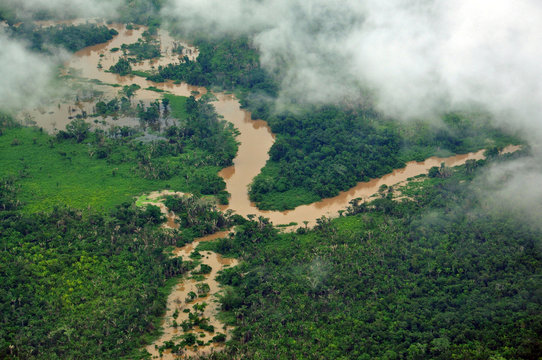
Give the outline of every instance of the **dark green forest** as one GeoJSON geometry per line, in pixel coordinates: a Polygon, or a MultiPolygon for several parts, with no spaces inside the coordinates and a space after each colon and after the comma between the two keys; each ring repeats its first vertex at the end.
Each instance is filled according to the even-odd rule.
{"type": "Polygon", "coordinates": [[[270,94],[276,93],[278,87],[259,65],[259,55],[251,45],[249,39],[243,37],[239,38],[226,38],[215,40],[200,38],[194,40],[194,45],[199,49],[199,54],[195,62],[185,57],[180,63],[159,67],[157,73],[148,78],[158,82],[168,79],[178,80],[201,86],[217,86],[222,89],[251,91],[253,93],[263,89],[270,94]]]}
{"type": "Polygon", "coordinates": [[[112,39],[118,32],[103,25],[90,24],[72,25],[58,25],[47,27],[41,27],[29,22],[24,22],[16,27],[11,27],[12,36],[19,39],[22,39],[28,42],[31,50],[42,52],[51,53],[51,46],[60,46],[65,48],[70,51],[74,52],[89,46],[105,42],[112,39]]]}
{"type": "Polygon", "coordinates": [[[409,124],[386,119],[373,111],[361,110],[345,110],[338,107],[316,107],[303,110],[297,113],[285,113],[271,116],[268,121],[277,138],[269,153],[270,159],[251,185],[250,197],[263,209],[290,209],[299,205],[338,195],[339,191],[348,190],[361,181],[368,181],[403,167],[407,161],[421,161],[433,155],[446,156],[471,152],[488,147],[502,148],[509,143],[517,143],[518,139],[501,132],[479,117],[475,120],[467,114],[447,114],[443,120],[445,125],[439,127],[421,122],[409,124]]]}
{"type": "Polygon", "coordinates": [[[311,203],[326,197],[332,197],[360,182],[381,176],[403,166],[408,161],[421,161],[433,155],[447,156],[496,146],[500,148],[512,143],[520,143],[519,139],[492,126],[487,116],[482,113],[456,113],[442,114],[442,124],[437,126],[423,122],[403,123],[383,116],[370,108],[353,108],[349,106],[321,106],[292,104],[291,110],[274,111],[274,101],[278,93],[277,80],[260,67],[258,54],[247,38],[210,39],[198,36],[194,41],[200,52],[196,62],[185,57],[180,63],[158,68],[148,79],[159,82],[169,79],[202,86],[212,86],[227,90],[234,90],[239,97],[242,105],[252,112],[252,117],[266,119],[277,139],[270,151],[270,158],[260,174],[255,178],[250,190],[250,196],[260,209],[279,210],[292,209],[298,205],[311,203]]]}
{"type": "Polygon", "coordinates": [[[124,51],[130,56],[134,56],[135,61],[138,61],[160,57],[160,44],[154,41],[150,36],[138,39],[138,42],[130,44],[123,44],[120,49],[124,51]]]}
{"type": "MultiPolygon", "coordinates": [[[[0,300],[2,319],[0,329],[0,357],[24,359],[33,358],[50,359],[97,358],[111,359],[132,353],[145,344],[142,337],[157,328],[165,305],[167,280],[186,271],[189,266],[178,259],[170,259],[163,250],[176,243],[176,236],[156,229],[155,224],[161,222],[159,208],[147,208],[145,212],[127,204],[107,213],[85,211],[59,207],[49,213],[20,214],[11,209],[0,210],[0,235],[2,240],[0,272],[1,283],[0,300]]],[[[2,181],[2,208],[7,204],[6,193],[11,193],[17,185],[2,181]]]]}
{"type": "Polygon", "coordinates": [[[233,323],[237,325],[235,338],[221,358],[238,357],[260,359],[278,358],[355,359],[538,359],[542,352],[541,281],[541,231],[531,224],[522,223],[508,210],[487,208],[483,199],[473,196],[472,177],[478,174],[484,162],[479,162],[477,169],[463,166],[443,177],[424,178],[408,187],[409,199],[393,201],[393,192],[384,189],[379,198],[368,204],[353,201],[346,216],[333,220],[322,218],[313,230],[299,229],[297,233],[281,234],[263,219],[253,220],[237,229],[235,236],[199,246],[243,259],[242,265],[222,273],[220,280],[229,287],[221,301],[223,309],[231,313],[233,323]]]}

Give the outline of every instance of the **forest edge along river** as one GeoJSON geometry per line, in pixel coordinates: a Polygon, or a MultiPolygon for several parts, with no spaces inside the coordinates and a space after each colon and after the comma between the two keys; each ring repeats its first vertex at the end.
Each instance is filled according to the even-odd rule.
{"type": "MultiPolygon", "coordinates": [[[[240,144],[237,154],[233,161],[233,165],[218,172],[226,184],[226,189],[231,195],[228,205],[219,207],[224,211],[230,209],[243,216],[252,214],[269,218],[275,225],[295,223],[300,224],[304,221],[308,221],[308,225],[314,225],[321,216],[333,217],[348,206],[350,201],[356,198],[368,198],[377,193],[381,185],[391,186],[426,172],[432,167],[443,163],[447,166],[458,166],[470,159],[478,160],[484,157],[483,150],[444,158],[432,157],[421,162],[411,161],[403,168],[368,182],[360,182],[354,187],[331,198],[327,198],[311,204],[299,206],[293,210],[283,211],[274,211],[260,210],[249,200],[248,187],[269,158],[268,152],[274,141],[274,136],[266,122],[262,120],[252,120],[249,112],[242,109],[234,95],[222,93],[215,93],[217,100],[213,103],[218,114],[231,123],[240,131],[237,139],[240,144]]],[[[104,71],[122,55],[117,52],[111,52],[112,48],[119,47],[123,44],[137,41],[146,28],[142,27],[128,31],[124,25],[113,25],[119,34],[108,42],[80,50],[67,65],[83,78],[100,81],[106,84],[130,85],[135,84],[141,86],[134,99],[150,101],[160,98],[159,92],[144,90],[151,86],[172,94],[182,96],[189,96],[194,93],[203,94],[207,92],[206,88],[181,83],[176,84],[171,81],[163,83],[155,83],[141,77],[131,75],[123,76],[104,71]],[[106,65],[98,68],[99,63],[106,65]]],[[[169,44],[162,51],[161,64],[178,61],[179,56],[168,49],[175,41],[162,29],[158,34],[161,44],[169,44]]],[[[157,62],[144,61],[133,67],[138,70],[151,70],[157,62]]],[[[197,49],[182,43],[193,58],[197,55],[197,49]]],[[[41,119],[38,125],[48,129],[47,122],[41,119]]],[[[135,125],[138,121],[133,119],[135,125]]]]}
{"type": "MultiPolygon", "coordinates": [[[[415,176],[425,173],[433,166],[438,166],[442,163],[449,167],[460,165],[471,159],[478,160],[484,158],[483,151],[453,156],[445,158],[432,157],[422,162],[408,162],[404,168],[395,170],[391,173],[367,182],[360,182],[355,187],[341,193],[337,196],[306,205],[302,205],[290,211],[261,211],[249,199],[248,188],[252,180],[259,172],[269,158],[268,152],[274,141],[274,136],[266,122],[261,120],[252,120],[250,113],[242,109],[237,99],[231,94],[215,93],[217,100],[213,103],[217,112],[238,129],[239,149],[232,166],[224,169],[219,173],[226,183],[226,189],[231,195],[229,204],[220,207],[223,211],[231,209],[236,213],[245,216],[251,214],[268,218],[276,225],[292,223],[314,225],[321,216],[334,217],[347,207],[352,200],[358,198],[367,199],[377,193],[382,185],[393,186],[415,176]]],[[[133,98],[137,101],[152,101],[161,97],[159,93],[145,89],[151,87],[176,95],[187,96],[206,93],[208,89],[182,83],[176,84],[171,81],[163,83],[155,83],[133,75],[122,76],[104,71],[117,62],[122,52],[110,51],[124,44],[136,42],[146,28],[140,27],[129,31],[124,25],[110,25],[120,33],[107,43],[86,48],[76,53],[66,66],[66,74],[90,80],[98,80],[104,84],[130,85],[135,83],[141,87],[133,98]]],[[[38,126],[52,132],[57,128],[62,129],[69,122],[68,117],[86,109],[89,113],[94,101],[83,102],[78,100],[76,106],[61,103],[49,109],[41,109],[30,112],[38,126]]],[[[154,346],[172,339],[177,333],[177,329],[171,326],[169,322],[176,310],[188,306],[183,302],[188,293],[194,290],[195,282],[187,279],[175,286],[167,301],[168,307],[164,320],[164,331],[161,337],[146,349],[154,356],[160,356],[154,346]]],[[[217,329],[222,329],[222,325],[216,321],[216,305],[209,299],[219,291],[219,286],[215,279],[216,273],[226,266],[233,266],[238,262],[233,259],[225,259],[212,252],[205,252],[201,262],[212,267],[212,272],[204,278],[211,288],[206,301],[209,305],[203,312],[217,329]]],[[[174,53],[171,48],[177,42],[161,29],[158,34],[162,48],[162,57],[157,61],[144,61],[134,65],[134,70],[151,70],[156,66],[178,61],[180,55],[174,53]]],[[[174,255],[188,259],[198,242],[226,236],[227,231],[207,237],[196,239],[194,243],[175,250],[174,255]]],[[[182,42],[186,56],[195,59],[198,50],[182,42]]],[[[104,96],[115,96],[118,88],[96,84],[104,91],[104,96]]],[[[175,227],[174,215],[170,214],[166,208],[160,205],[163,213],[169,216],[166,226],[175,227]]],[[[125,119],[127,124],[137,125],[137,119],[125,119]]],[[[182,316],[189,316],[181,311],[178,315],[178,321],[182,321],[182,316]]],[[[515,151],[517,147],[509,147],[504,151],[515,151]]],[[[173,354],[162,354],[167,358],[173,358],[173,354]]],[[[210,335],[206,334],[204,340],[208,342],[210,335]]],[[[160,204],[157,196],[153,201],[160,204]]],[[[195,300],[198,304],[204,300],[195,300]]]]}

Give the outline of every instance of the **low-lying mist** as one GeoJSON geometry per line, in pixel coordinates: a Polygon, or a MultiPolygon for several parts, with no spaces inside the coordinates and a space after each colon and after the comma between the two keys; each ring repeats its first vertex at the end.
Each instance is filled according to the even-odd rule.
{"type": "MultiPolygon", "coordinates": [[[[25,41],[8,37],[4,23],[0,30],[0,75],[2,79],[0,83],[0,109],[7,110],[18,110],[22,108],[31,108],[41,104],[46,104],[48,100],[63,93],[67,90],[55,79],[55,75],[62,62],[67,60],[69,55],[59,47],[51,47],[52,56],[30,51],[28,45],[25,41]]],[[[48,18],[52,16],[56,19],[71,18],[92,18],[97,17],[112,18],[123,1],[119,0],[4,0],[0,6],[0,15],[3,9],[8,14],[15,15],[17,20],[30,21],[34,18],[48,18]]]]}
{"type": "Polygon", "coordinates": [[[56,67],[60,62],[58,58],[49,57],[29,51],[23,42],[17,41],[10,38],[0,29],[0,47],[2,50],[0,53],[0,77],[2,80],[0,83],[0,109],[7,110],[16,110],[22,108],[31,108],[38,105],[42,100],[48,97],[59,88],[53,85],[53,81],[56,67]]]}
{"type": "Polygon", "coordinates": [[[0,5],[2,7],[13,9],[17,17],[24,19],[32,16],[43,17],[47,18],[52,17],[56,19],[83,17],[113,17],[118,8],[123,2],[122,0],[3,0],[4,4],[0,5]]]}
{"type": "Polygon", "coordinates": [[[400,0],[380,1],[376,0],[331,2],[323,0],[306,1],[298,0],[270,0],[266,1],[238,0],[225,2],[217,0],[172,0],[163,12],[189,30],[220,34],[224,32],[254,34],[254,43],[260,49],[263,67],[282,73],[282,96],[292,96],[305,101],[332,102],[348,97],[372,97],[381,111],[397,118],[427,118],[458,107],[475,104],[491,111],[500,120],[508,122],[512,113],[516,121],[529,125],[540,123],[533,120],[533,115],[539,113],[542,88],[538,80],[542,74],[540,41],[542,37],[542,6],[537,0],[482,0],[476,1],[400,0]]]}
{"type": "MultiPolygon", "coordinates": [[[[287,99],[310,103],[333,103],[347,99],[361,102],[370,101],[382,113],[395,118],[437,121],[446,112],[473,108],[491,113],[496,124],[512,131],[519,132],[531,145],[533,156],[502,168],[493,168],[489,174],[507,173],[506,181],[501,181],[499,190],[492,191],[495,201],[509,202],[515,198],[518,208],[533,209],[533,203],[542,203],[542,192],[538,191],[538,178],[542,178],[542,171],[537,164],[541,161],[542,125],[542,44],[542,3],[537,0],[457,0],[452,2],[441,0],[346,0],[339,2],[320,0],[229,0],[166,0],[162,12],[164,21],[172,21],[187,31],[202,31],[208,34],[248,34],[261,53],[262,66],[279,77],[281,81],[280,100],[287,99]]],[[[27,51],[25,45],[8,38],[0,31],[0,77],[0,108],[12,108],[35,103],[49,92],[49,82],[59,61],[27,51]]],[[[114,16],[121,5],[126,6],[122,0],[7,0],[3,5],[14,8],[20,16],[46,11],[60,16],[114,16]]]]}
{"type": "Polygon", "coordinates": [[[529,211],[542,202],[538,179],[542,179],[542,169],[536,165],[542,157],[538,144],[542,143],[542,21],[542,3],[537,0],[458,0],[453,2],[440,0],[363,0],[346,0],[342,2],[290,0],[270,0],[266,1],[236,0],[225,2],[218,0],[171,0],[163,13],[179,22],[187,31],[202,31],[212,34],[231,33],[254,34],[254,44],[260,49],[262,66],[281,76],[281,97],[316,103],[336,102],[346,99],[370,100],[379,111],[394,118],[437,121],[443,113],[456,110],[477,109],[491,113],[496,125],[521,134],[531,145],[534,156],[502,167],[494,167],[487,173],[488,180],[507,174],[491,194],[494,205],[512,203],[514,211],[529,211]]]}

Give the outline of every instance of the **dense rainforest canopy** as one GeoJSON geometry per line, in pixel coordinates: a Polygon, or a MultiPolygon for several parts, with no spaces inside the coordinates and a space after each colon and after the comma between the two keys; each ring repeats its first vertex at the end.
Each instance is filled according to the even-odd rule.
{"type": "MultiPolygon", "coordinates": [[[[127,204],[119,207],[108,214],[64,208],[58,208],[49,213],[38,213],[23,215],[7,210],[0,211],[0,232],[2,240],[0,275],[1,279],[0,302],[2,317],[0,329],[0,356],[23,359],[34,358],[117,358],[132,352],[143,344],[142,335],[157,327],[165,302],[163,293],[166,280],[187,270],[187,265],[178,259],[171,259],[163,252],[164,248],[175,244],[177,238],[172,234],[157,230],[154,224],[160,221],[160,213],[151,208],[143,211],[127,204]]],[[[3,181],[1,191],[14,191],[3,181]]]]}
{"type": "Polygon", "coordinates": [[[236,90],[242,104],[251,111],[253,118],[262,118],[268,122],[277,138],[270,151],[270,158],[260,175],[255,178],[250,191],[251,200],[255,201],[261,209],[280,210],[291,209],[299,205],[313,202],[325,197],[332,197],[360,182],[381,176],[403,166],[405,162],[415,160],[420,161],[434,155],[449,155],[455,153],[465,153],[495,146],[500,147],[512,143],[519,143],[518,139],[492,126],[486,115],[479,113],[444,113],[441,126],[430,125],[421,121],[408,124],[390,119],[367,107],[307,105],[292,104],[284,110],[274,109],[274,102],[278,94],[277,80],[260,67],[258,54],[247,38],[226,38],[217,40],[201,37],[194,41],[199,50],[199,55],[195,62],[186,57],[179,63],[160,67],[148,79],[159,82],[168,79],[183,81],[200,86],[216,86],[221,89],[236,90]]]}
{"type": "Polygon", "coordinates": [[[400,201],[392,200],[393,192],[386,189],[370,204],[352,203],[347,216],[332,220],[322,218],[314,230],[301,229],[295,234],[278,234],[269,223],[254,220],[240,227],[234,237],[199,246],[243,259],[243,264],[223,273],[220,279],[229,287],[222,301],[223,309],[231,312],[237,327],[235,340],[223,358],[238,356],[250,358],[387,359],[537,359],[542,351],[541,282],[541,233],[539,227],[518,221],[514,214],[506,209],[488,209],[483,198],[473,196],[474,185],[469,183],[476,171],[464,166],[453,172],[447,172],[446,177],[421,178],[404,190],[409,197],[400,201]]]}
{"type": "MultiPolygon", "coordinates": [[[[188,58],[147,72],[134,72],[131,63],[159,55],[152,36],[160,25],[161,0],[125,0],[116,19],[124,23],[148,25],[148,37],[123,48],[127,55],[109,71],[144,76],[153,81],[175,80],[234,92],[253,117],[267,120],[276,137],[268,163],[254,180],[249,195],[262,208],[285,209],[334,195],[360,181],[382,175],[410,160],[490,148],[488,161],[471,161],[459,169],[435,168],[399,189],[383,187],[370,204],[355,200],[338,219],[321,218],[313,229],[302,226],[293,233],[283,232],[263,217],[246,219],[217,210],[215,198],[226,204],[225,182],[216,172],[232,163],[237,150],[236,130],[215,113],[212,96],[180,97],[167,94],[149,104],[131,102],[138,85],[121,87],[118,97],[98,100],[94,114],[79,115],[65,129],[50,135],[38,128],[20,127],[11,116],[0,111],[0,358],[23,359],[149,358],[142,349],[157,336],[168,293],[179,277],[199,264],[170,256],[173,248],[206,234],[238,225],[228,237],[199,245],[198,250],[211,250],[240,260],[240,265],[225,270],[217,277],[224,287],[219,303],[222,318],[236,328],[224,351],[207,357],[214,359],[247,358],[384,359],[539,359],[542,349],[542,266],[540,226],[518,218],[507,206],[497,207],[487,201],[493,189],[479,180],[489,165],[509,160],[498,155],[502,146],[521,141],[494,128],[483,113],[444,113],[439,127],[416,121],[406,125],[383,116],[369,106],[284,104],[280,111],[274,105],[279,93],[279,78],[265,71],[249,37],[209,38],[200,34],[189,37],[200,53],[195,62],[188,58]],[[164,219],[158,207],[133,205],[136,196],[164,187],[194,193],[194,197],[167,197],[164,204],[178,215],[179,230],[160,229],[164,219]],[[113,126],[106,130],[96,126],[102,117],[136,116],[141,127],[113,126]]],[[[11,38],[23,39],[33,51],[48,52],[58,45],[72,51],[110,39],[117,34],[106,26],[86,24],[43,28],[21,21],[10,8],[0,4],[0,20],[7,21],[11,38]]],[[[45,10],[35,15],[42,20],[55,17],[45,10]]],[[[200,266],[200,275],[212,269],[200,266]]]]}

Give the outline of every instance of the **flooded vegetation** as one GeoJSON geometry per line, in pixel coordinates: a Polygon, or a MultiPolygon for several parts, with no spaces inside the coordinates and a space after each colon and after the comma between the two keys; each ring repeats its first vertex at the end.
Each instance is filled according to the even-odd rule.
{"type": "MultiPolygon", "coordinates": [[[[152,88],[182,96],[189,96],[194,92],[201,94],[206,92],[205,88],[170,82],[161,84],[148,81],[141,77],[132,75],[122,76],[107,71],[125,55],[121,49],[122,45],[134,43],[141,39],[147,28],[142,26],[128,30],[125,25],[107,25],[119,33],[110,41],[85,48],[75,53],[65,66],[62,74],[65,78],[83,81],[71,91],[76,93],[70,96],[58,99],[57,104],[48,106],[43,106],[35,110],[23,112],[20,116],[21,121],[41,127],[50,132],[63,129],[76,116],[87,116],[95,113],[95,104],[101,100],[109,100],[117,96],[124,85],[136,85],[141,88],[129,99],[134,105],[141,101],[147,105],[151,102],[161,97],[157,92],[147,89],[152,88]]],[[[141,61],[133,64],[133,70],[144,71],[151,71],[159,65],[174,62],[178,62],[180,57],[186,56],[193,59],[198,55],[197,49],[185,43],[177,41],[170,37],[166,31],[158,30],[157,40],[160,44],[160,57],[141,61]],[[180,53],[173,51],[177,46],[183,49],[180,53]]],[[[103,128],[110,125],[125,126],[140,126],[137,117],[119,118],[106,117],[97,119],[103,128]]],[[[73,21],[77,24],[82,21],[73,21]]]]}
{"type": "MultiPolygon", "coordinates": [[[[232,329],[218,319],[219,306],[217,297],[221,291],[221,287],[216,278],[219,272],[225,268],[237,265],[237,260],[223,257],[216,253],[208,251],[198,253],[198,266],[194,272],[204,266],[210,267],[211,271],[198,278],[198,275],[186,276],[174,287],[167,300],[167,308],[162,326],[162,335],[145,349],[153,356],[165,359],[172,359],[205,354],[220,350],[226,340],[230,338],[232,329]],[[196,343],[188,345],[173,354],[167,343],[178,344],[182,342],[188,334],[196,335],[196,343]],[[189,325],[194,315],[199,312],[197,324],[189,325]],[[201,311],[194,307],[199,304],[201,311]],[[225,335],[223,339],[219,338],[221,334],[225,335]]],[[[194,248],[199,242],[212,240],[221,237],[227,236],[228,232],[222,232],[217,234],[196,239],[194,243],[174,250],[175,255],[188,260],[196,254],[194,248]]]]}

